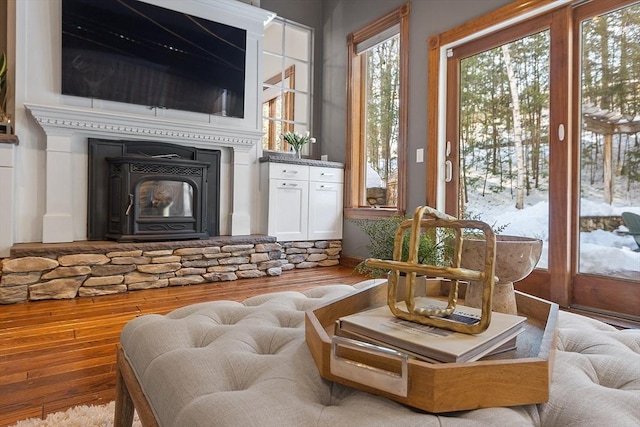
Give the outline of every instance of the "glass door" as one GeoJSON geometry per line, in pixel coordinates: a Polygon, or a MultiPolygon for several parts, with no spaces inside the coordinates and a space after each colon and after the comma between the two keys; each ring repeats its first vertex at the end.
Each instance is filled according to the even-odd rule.
{"type": "Polygon", "coordinates": [[[575,9],[575,22],[579,86],[577,146],[576,159],[579,188],[576,202],[578,213],[575,290],[575,304],[600,311],[619,311],[617,300],[640,295],[640,235],[634,235],[640,225],[640,3],[620,2],[595,2],[575,9]],[[617,297],[607,296],[607,288],[617,297]]]}
{"type": "Polygon", "coordinates": [[[455,216],[484,220],[501,234],[540,238],[544,243],[544,250],[536,269],[529,277],[516,285],[518,289],[555,301],[560,305],[625,320],[640,321],[640,239],[633,223],[640,213],[640,5],[637,0],[592,0],[562,7],[516,25],[456,46],[447,52],[447,94],[444,186],[446,211],[455,216]]]}
{"type": "Polygon", "coordinates": [[[524,36],[513,39],[515,32],[511,30],[460,46],[451,52],[450,62],[458,69],[457,106],[457,126],[449,131],[447,142],[448,161],[455,172],[447,186],[448,211],[455,211],[460,218],[481,220],[493,226],[495,231],[503,235],[532,237],[543,240],[543,252],[536,268],[547,268],[549,233],[549,114],[550,32],[545,19],[530,23],[524,36]]]}

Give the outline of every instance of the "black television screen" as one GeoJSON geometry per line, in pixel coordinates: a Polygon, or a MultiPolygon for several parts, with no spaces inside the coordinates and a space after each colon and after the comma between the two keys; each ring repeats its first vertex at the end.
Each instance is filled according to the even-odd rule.
{"type": "Polygon", "coordinates": [[[244,104],[246,31],[241,29],[135,0],[62,0],[62,94],[164,108],[244,118],[244,104]]]}

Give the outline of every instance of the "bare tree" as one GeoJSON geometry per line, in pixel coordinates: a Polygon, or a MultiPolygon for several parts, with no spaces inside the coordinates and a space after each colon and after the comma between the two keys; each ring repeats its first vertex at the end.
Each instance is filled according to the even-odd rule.
{"type": "Polygon", "coordinates": [[[524,149],[522,141],[522,133],[521,118],[518,87],[512,64],[508,45],[502,45],[502,51],[510,87],[513,106],[512,110],[513,118],[514,140],[514,146],[516,154],[516,167],[517,171],[516,188],[516,209],[523,209],[524,205],[525,185],[524,187],[525,165],[524,149]]]}
{"type": "Polygon", "coordinates": [[[387,199],[389,203],[397,198],[396,190],[388,184],[397,173],[397,164],[394,160],[397,156],[398,114],[399,80],[399,62],[399,37],[395,37],[373,47],[367,54],[367,96],[366,113],[367,159],[368,163],[378,174],[387,186],[387,199]]]}

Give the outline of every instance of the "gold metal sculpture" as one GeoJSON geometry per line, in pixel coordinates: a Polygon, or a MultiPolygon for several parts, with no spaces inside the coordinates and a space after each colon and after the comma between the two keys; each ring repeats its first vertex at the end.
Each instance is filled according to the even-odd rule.
{"type": "Polygon", "coordinates": [[[394,316],[409,321],[469,334],[482,333],[490,325],[493,289],[495,281],[495,260],[496,240],[494,232],[488,224],[473,220],[460,220],[429,207],[423,206],[415,210],[413,219],[402,222],[396,231],[394,243],[393,260],[367,259],[365,262],[368,267],[390,270],[387,302],[394,316]],[[418,252],[420,241],[420,235],[426,229],[439,229],[453,230],[454,240],[445,244],[453,244],[453,250],[450,261],[451,266],[438,266],[418,263],[418,252]],[[448,318],[454,311],[457,303],[459,281],[471,281],[483,283],[481,315],[479,322],[471,325],[448,318]],[[451,283],[446,308],[416,307],[416,278],[418,274],[433,278],[449,279],[451,283]],[[464,229],[477,229],[483,233],[486,241],[485,266],[483,270],[479,271],[460,268],[462,245],[462,233],[464,229]],[[397,299],[398,284],[402,272],[405,276],[404,308],[397,299]],[[409,251],[407,261],[403,261],[403,240],[408,229],[410,229],[409,251]]]}

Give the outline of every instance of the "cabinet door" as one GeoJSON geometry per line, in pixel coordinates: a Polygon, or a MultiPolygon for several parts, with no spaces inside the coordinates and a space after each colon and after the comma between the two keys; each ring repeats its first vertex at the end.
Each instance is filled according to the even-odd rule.
{"type": "Polygon", "coordinates": [[[309,231],[308,240],[342,239],[343,212],[343,184],[338,182],[322,182],[310,181],[309,206],[309,231]]]}
{"type": "Polygon", "coordinates": [[[282,241],[303,240],[307,239],[309,194],[308,196],[308,181],[273,179],[269,179],[269,202],[268,225],[268,234],[282,241]]]}

